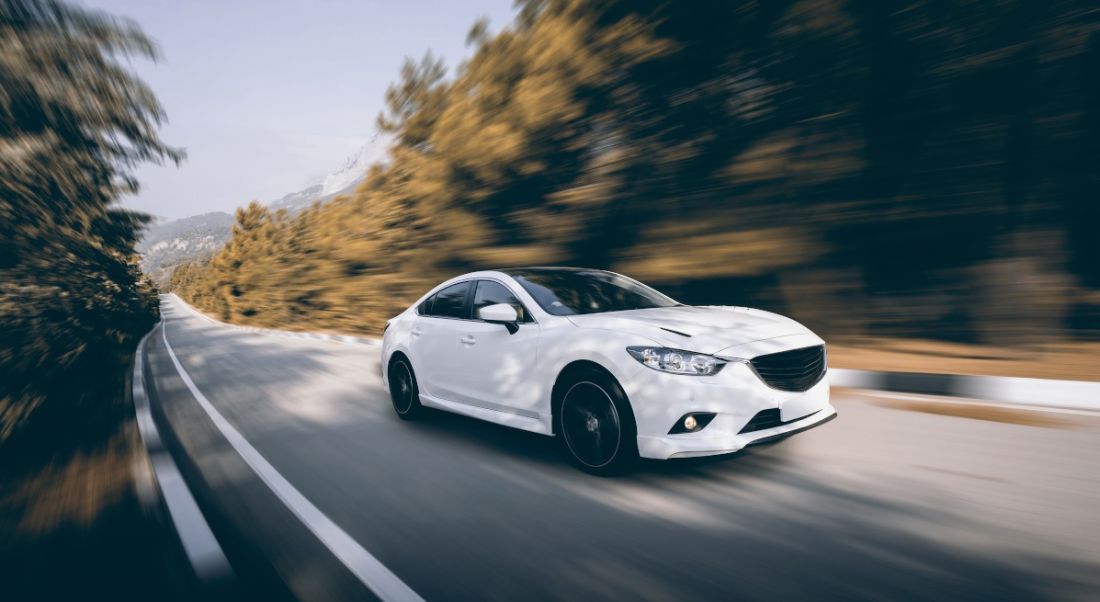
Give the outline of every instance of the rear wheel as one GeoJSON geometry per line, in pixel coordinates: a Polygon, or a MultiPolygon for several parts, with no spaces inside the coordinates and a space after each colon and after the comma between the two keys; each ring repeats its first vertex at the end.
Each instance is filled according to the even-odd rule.
{"type": "Polygon", "coordinates": [[[557,414],[557,432],[565,453],[576,466],[593,474],[604,476],[622,473],[634,464],[637,458],[636,430],[632,414],[624,393],[614,380],[599,370],[592,369],[579,372],[558,386],[562,392],[557,414]]]}
{"type": "Polygon", "coordinates": [[[406,420],[414,419],[420,415],[423,409],[420,403],[417,382],[408,360],[402,357],[391,362],[388,375],[391,398],[395,411],[400,418],[406,420]]]}

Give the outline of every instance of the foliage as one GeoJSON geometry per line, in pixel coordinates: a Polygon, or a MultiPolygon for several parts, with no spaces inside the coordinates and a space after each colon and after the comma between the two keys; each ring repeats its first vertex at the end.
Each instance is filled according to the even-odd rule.
{"type": "Polygon", "coordinates": [[[760,2],[656,2],[520,1],[516,20],[492,36],[479,21],[467,37],[475,53],[448,78],[436,58],[407,62],[378,124],[396,137],[388,164],[376,167],[355,193],[290,219],[254,205],[239,213],[235,239],[212,261],[177,271],[175,290],[225,319],[272,325],[300,324],[372,332],[440,278],[471,269],[521,264],[573,264],[616,269],[660,286],[685,302],[750,304],[783,310],[826,332],[871,332],[1020,343],[1037,333],[1054,332],[1100,284],[1100,244],[1087,230],[1095,222],[1100,130],[1100,15],[1084,1],[973,0],[886,2],[815,0],[760,2]]]}
{"type": "Polygon", "coordinates": [[[179,153],[160,142],[155,129],[163,114],[151,91],[118,62],[119,57],[156,56],[152,43],[131,23],[50,0],[1,0],[0,5],[0,442],[9,437],[36,412],[74,421],[83,405],[102,398],[100,389],[119,386],[124,363],[138,336],[150,328],[157,312],[154,290],[143,281],[132,249],[147,217],[111,206],[121,194],[137,190],[128,170],[140,161],[179,160],[179,153]]]}

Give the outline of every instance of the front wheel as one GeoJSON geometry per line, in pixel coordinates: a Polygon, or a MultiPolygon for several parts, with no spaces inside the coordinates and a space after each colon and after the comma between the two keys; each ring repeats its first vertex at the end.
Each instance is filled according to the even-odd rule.
{"type": "Polygon", "coordinates": [[[619,474],[629,469],[638,460],[636,430],[628,401],[618,384],[608,376],[597,370],[591,370],[577,375],[561,385],[563,391],[557,415],[557,433],[567,457],[577,466],[587,472],[601,476],[619,474]]]}
{"type": "Polygon", "coordinates": [[[391,363],[388,376],[391,398],[396,413],[402,420],[411,420],[417,418],[422,412],[423,408],[419,400],[418,386],[415,377],[408,360],[402,357],[391,363]]]}

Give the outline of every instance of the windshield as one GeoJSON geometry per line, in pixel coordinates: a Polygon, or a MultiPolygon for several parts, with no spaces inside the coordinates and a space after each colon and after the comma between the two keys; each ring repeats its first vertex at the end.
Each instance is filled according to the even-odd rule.
{"type": "Polygon", "coordinates": [[[596,270],[552,269],[553,268],[513,270],[509,272],[546,312],[557,316],[676,306],[677,302],[658,292],[636,281],[617,274],[596,270]]]}

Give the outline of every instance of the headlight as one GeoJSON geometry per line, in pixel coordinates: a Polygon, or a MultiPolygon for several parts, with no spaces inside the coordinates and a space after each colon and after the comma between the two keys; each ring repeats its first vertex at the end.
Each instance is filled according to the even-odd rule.
{"type": "Polygon", "coordinates": [[[727,362],[713,356],[675,349],[656,347],[633,346],[626,349],[632,356],[644,365],[655,370],[677,374],[706,376],[718,373],[727,362]]]}

